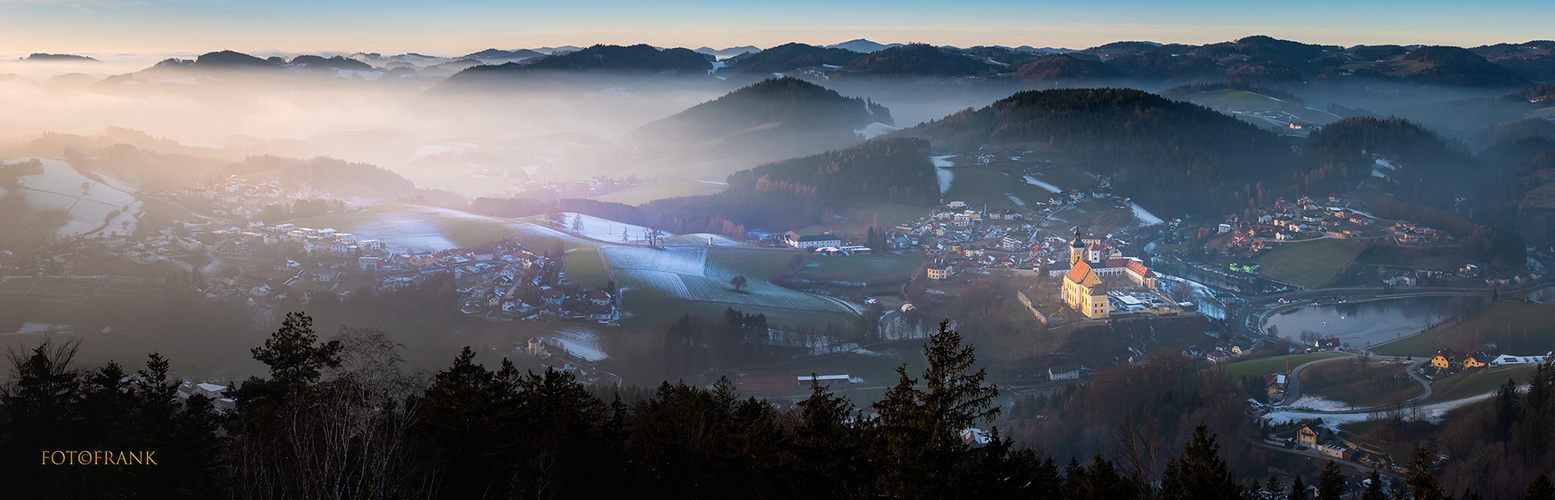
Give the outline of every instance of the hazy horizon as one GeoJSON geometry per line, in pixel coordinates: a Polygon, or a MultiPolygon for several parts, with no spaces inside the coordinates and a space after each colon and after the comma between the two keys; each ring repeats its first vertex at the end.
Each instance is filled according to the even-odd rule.
{"type": "Polygon", "coordinates": [[[1211,1],[1167,6],[1131,0],[1076,5],[1059,3],[974,2],[950,8],[927,2],[864,2],[845,5],[805,2],[775,6],[717,6],[685,1],[642,7],[628,1],[591,2],[587,5],[496,5],[483,2],[432,4],[339,2],[323,6],[290,1],[262,3],[225,2],[0,0],[0,47],[12,53],[166,54],[233,50],[257,54],[290,53],[414,52],[453,57],[489,48],[515,49],[547,46],[646,43],[665,47],[714,48],[755,45],[763,48],[794,41],[824,45],[862,38],[882,43],[921,42],[962,47],[984,45],[1084,48],[1124,39],[1191,44],[1213,43],[1258,34],[1313,43],[1340,45],[1416,44],[1469,46],[1550,38],[1545,20],[1555,13],[1555,6],[1546,2],[1502,1],[1468,5],[1445,2],[1375,2],[1362,5],[1325,0],[1296,6],[1211,1]],[[478,8],[484,15],[467,14],[478,8]]]}

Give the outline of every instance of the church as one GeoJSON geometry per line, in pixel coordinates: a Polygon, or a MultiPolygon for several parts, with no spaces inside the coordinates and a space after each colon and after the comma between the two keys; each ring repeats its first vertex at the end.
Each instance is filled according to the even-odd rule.
{"type": "Polygon", "coordinates": [[[1153,291],[1156,287],[1156,276],[1139,259],[1122,257],[1120,252],[1105,239],[1092,235],[1083,235],[1076,227],[1075,238],[1071,241],[1069,259],[1070,269],[1063,271],[1062,298],[1067,305],[1089,319],[1105,319],[1113,314],[1112,299],[1129,303],[1128,296],[1119,294],[1116,298],[1109,298],[1109,291],[1132,285],[1153,291]]]}

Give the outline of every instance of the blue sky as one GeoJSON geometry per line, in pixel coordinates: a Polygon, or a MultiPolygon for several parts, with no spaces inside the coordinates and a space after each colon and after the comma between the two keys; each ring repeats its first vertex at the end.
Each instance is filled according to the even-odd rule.
{"type": "Polygon", "coordinates": [[[1261,34],[1312,43],[1340,44],[1441,44],[1465,46],[1555,38],[1555,1],[1336,1],[1330,0],[1159,2],[1102,0],[1088,2],[907,0],[719,2],[701,0],[528,2],[460,1],[428,2],[347,0],[328,2],[285,0],[0,0],[0,53],[53,52],[97,53],[231,50],[303,52],[344,51],[415,52],[452,56],[491,47],[512,48],[603,43],[722,48],[749,44],[763,47],[794,41],[823,45],[861,37],[882,42],[919,41],[942,45],[1022,45],[1082,48],[1120,39],[1202,44],[1261,34]]]}

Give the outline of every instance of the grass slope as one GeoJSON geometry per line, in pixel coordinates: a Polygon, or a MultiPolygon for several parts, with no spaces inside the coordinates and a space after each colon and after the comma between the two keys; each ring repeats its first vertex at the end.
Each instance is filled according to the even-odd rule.
{"type": "Polygon", "coordinates": [[[1494,343],[1507,354],[1541,354],[1555,349],[1555,305],[1514,301],[1499,301],[1480,309],[1462,322],[1444,325],[1424,332],[1376,347],[1373,352],[1383,355],[1425,357],[1440,349],[1449,347],[1470,352],[1487,343],[1494,343]]]}
{"type": "Polygon", "coordinates": [[[1255,259],[1255,263],[1261,265],[1263,274],[1273,279],[1290,283],[1306,288],[1316,288],[1331,281],[1351,262],[1360,254],[1360,248],[1352,242],[1331,238],[1326,238],[1313,241],[1281,244],[1273,250],[1255,259]]]}
{"type": "MultiPolygon", "coordinates": [[[[1285,357],[1273,357],[1236,362],[1225,365],[1224,373],[1233,380],[1238,380],[1243,374],[1251,378],[1270,374],[1283,372],[1285,365],[1285,357]]],[[[1305,363],[1316,360],[1343,356],[1347,354],[1333,352],[1320,352],[1289,356],[1289,366],[1293,369],[1305,363]]]]}

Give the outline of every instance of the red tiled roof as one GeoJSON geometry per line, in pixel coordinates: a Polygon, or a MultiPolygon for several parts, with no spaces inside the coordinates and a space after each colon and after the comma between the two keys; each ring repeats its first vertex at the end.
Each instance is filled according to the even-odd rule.
{"type": "Polygon", "coordinates": [[[1090,267],[1084,260],[1080,260],[1075,263],[1074,267],[1070,270],[1065,279],[1078,283],[1082,281],[1086,275],[1092,271],[1090,267]]]}
{"type": "Polygon", "coordinates": [[[1142,262],[1130,260],[1128,266],[1127,264],[1128,269],[1144,277],[1153,277],[1153,272],[1143,265],[1142,262]]]}

